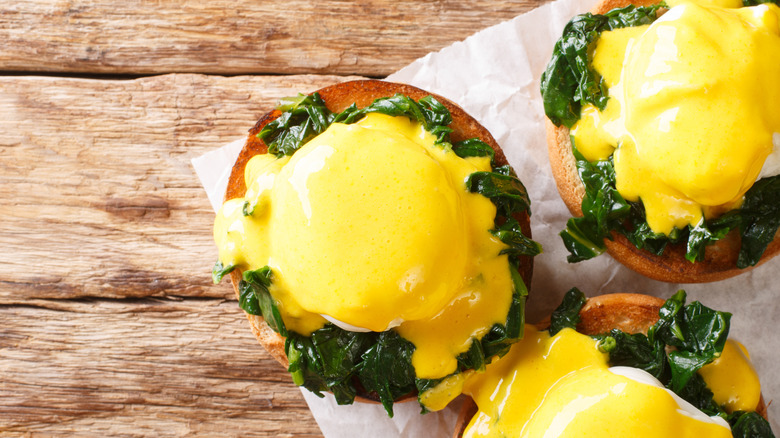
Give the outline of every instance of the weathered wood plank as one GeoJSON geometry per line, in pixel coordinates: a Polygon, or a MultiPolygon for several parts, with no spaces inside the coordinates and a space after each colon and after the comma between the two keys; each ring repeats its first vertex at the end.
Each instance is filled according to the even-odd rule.
{"type": "Polygon", "coordinates": [[[299,391],[291,382],[289,375],[255,341],[236,302],[216,299],[188,299],[179,302],[165,299],[137,300],[32,300],[23,305],[0,305],[0,431],[4,436],[28,433],[59,434],[67,436],[181,436],[194,434],[228,436],[288,436],[305,437],[321,435],[299,391]]]}
{"type": "Polygon", "coordinates": [[[234,74],[300,73],[349,74],[383,77],[429,52],[438,50],[483,28],[511,18],[545,2],[541,0],[467,0],[404,1],[370,0],[356,2],[339,0],[239,1],[141,1],[121,2],[102,0],[26,0],[1,3],[0,15],[0,69],[7,71],[156,74],[174,72],[234,74]]]}
{"type": "Polygon", "coordinates": [[[0,299],[37,298],[180,296],[233,297],[229,285],[211,286],[209,274],[217,253],[210,235],[214,214],[190,164],[190,159],[242,136],[278,98],[345,80],[335,76],[223,77],[184,74],[153,77],[123,81],[106,81],[44,77],[0,77],[0,267],[0,299]]]}

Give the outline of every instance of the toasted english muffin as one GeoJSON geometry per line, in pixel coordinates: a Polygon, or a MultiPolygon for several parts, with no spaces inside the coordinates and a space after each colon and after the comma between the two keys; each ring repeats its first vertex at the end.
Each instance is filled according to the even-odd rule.
{"type": "MultiPolygon", "coordinates": [[[[408,85],[375,80],[362,80],[341,83],[317,90],[330,111],[340,112],[354,103],[361,109],[379,98],[392,96],[399,93],[416,100],[432,95],[450,111],[453,121],[449,126],[454,131],[449,135],[453,143],[472,138],[478,138],[490,146],[495,153],[494,161],[497,167],[509,164],[500,147],[489,132],[461,108],[447,99],[408,85]]],[[[263,116],[249,132],[246,143],[232,169],[225,195],[225,200],[241,197],[246,193],[244,170],[248,161],[255,155],[267,153],[268,147],[257,136],[263,127],[281,115],[281,111],[273,110],[263,116]]],[[[269,327],[261,316],[246,314],[253,332],[261,345],[285,368],[289,365],[285,350],[285,338],[269,327]]],[[[530,285],[533,263],[533,257],[523,257],[519,272],[525,283],[530,285]]],[[[520,222],[523,233],[527,236],[531,237],[529,215],[525,212],[514,218],[520,222]]],[[[238,285],[243,273],[237,269],[229,274],[237,297],[241,296],[238,285]]],[[[378,401],[374,394],[367,393],[358,387],[357,401],[378,401]]],[[[413,399],[415,395],[411,394],[398,400],[413,399]]]]}

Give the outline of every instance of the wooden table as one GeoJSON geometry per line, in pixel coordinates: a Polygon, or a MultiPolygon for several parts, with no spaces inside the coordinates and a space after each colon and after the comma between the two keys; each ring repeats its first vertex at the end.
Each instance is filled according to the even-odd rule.
{"type": "Polygon", "coordinates": [[[191,1],[21,0],[0,3],[0,419],[1,435],[144,436],[218,435],[223,436],[320,436],[301,394],[287,374],[255,342],[227,284],[212,286],[209,273],[217,255],[210,233],[214,215],[189,160],[241,136],[280,97],[308,91],[355,76],[382,78],[418,58],[539,5],[545,0],[336,1],[191,1]]]}

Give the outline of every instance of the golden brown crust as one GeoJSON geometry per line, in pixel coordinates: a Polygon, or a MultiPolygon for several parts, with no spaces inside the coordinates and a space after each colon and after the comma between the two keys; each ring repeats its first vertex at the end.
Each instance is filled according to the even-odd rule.
{"type": "MultiPolygon", "coordinates": [[[[628,333],[645,333],[659,318],[659,312],[665,301],[660,298],[642,294],[626,293],[616,293],[589,298],[581,310],[580,315],[581,320],[577,327],[578,332],[588,335],[596,335],[605,333],[615,328],[628,333]]],[[[454,437],[460,438],[474,415],[477,411],[477,407],[471,398],[467,398],[464,402],[458,417],[454,437]]],[[[767,418],[767,407],[762,396],[756,411],[765,418],[767,418]]],[[[549,318],[539,324],[539,328],[546,328],[549,323],[549,318]]]]}
{"type": "Polygon", "coordinates": [[[624,7],[630,4],[637,6],[647,6],[654,5],[660,2],[657,0],[635,0],[631,1],[625,0],[603,0],[598,3],[592,8],[591,12],[595,14],[604,14],[612,9],[624,7]]]}
{"type": "Polygon", "coordinates": [[[587,335],[596,335],[606,333],[615,328],[628,333],[646,333],[649,328],[659,320],[659,312],[665,301],[660,298],[642,294],[620,293],[597,296],[589,299],[580,311],[581,320],[577,327],[577,331],[587,335]]]}
{"type": "Polygon", "coordinates": [[[465,431],[474,416],[479,411],[478,407],[472,398],[468,397],[465,397],[457,418],[453,438],[462,438],[465,431]]]}
{"type": "MultiPolygon", "coordinates": [[[[375,80],[363,80],[346,82],[323,88],[317,91],[331,111],[339,113],[354,103],[359,107],[367,106],[378,98],[391,96],[400,93],[417,100],[432,94],[418,88],[407,85],[375,80]]],[[[243,196],[246,191],[244,176],[244,169],[250,158],[258,154],[267,153],[267,147],[257,136],[261,129],[281,114],[277,109],[263,116],[249,132],[246,143],[239,156],[232,170],[225,196],[226,200],[243,196]]],[[[476,137],[489,144],[495,152],[495,163],[500,166],[508,164],[504,154],[492,135],[472,117],[454,103],[440,96],[432,95],[440,102],[447,107],[451,114],[453,121],[450,126],[453,130],[450,139],[454,142],[476,137]]],[[[261,345],[281,364],[285,367],[289,366],[284,347],[285,338],[274,331],[265,323],[262,317],[246,314],[253,332],[261,345]]],[[[523,257],[519,271],[526,284],[530,284],[533,266],[533,257],[523,257]]],[[[525,235],[531,236],[529,215],[524,213],[516,217],[525,235]]],[[[236,295],[240,296],[238,285],[242,274],[236,269],[230,276],[236,295]]],[[[373,401],[372,395],[364,393],[355,400],[366,401],[373,401]]],[[[399,400],[414,399],[407,396],[399,400]]]]}
{"type": "Polygon", "coordinates": [[[571,213],[576,216],[582,216],[581,204],[585,194],[585,188],[580,179],[576,165],[576,160],[573,154],[569,134],[569,130],[563,126],[555,126],[549,119],[545,119],[547,136],[548,151],[552,173],[556,183],[560,196],[571,213]]]}
{"type": "MultiPolygon", "coordinates": [[[[613,240],[604,240],[607,251],[612,257],[630,269],[655,280],[677,283],[702,283],[723,280],[748,271],[754,267],[739,270],[736,266],[741,240],[738,232],[734,230],[729,235],[706,248],[703,260],[693,263],[685,259],[686,248],[685,244],[669,245],[661,256],[637,248],[623,236],[613,232],[613,240]]],[[[562,125],[556,127],[548,118],[546,121],[548,150],[552,172],[561,197],[572,215],[582,217],[581,205],[585,190],[577,172],[575,159],[572,150],[569,129],[562,125]]],[[[642,6],[656,4],[655,0],[603,0],[593,8],[592,13],[604,14],[612,9],[632,4],[642,6]]],[[[757,266],[772,258],[780,252],[780,233],[778,233],[765,251],[757,266]]]]}

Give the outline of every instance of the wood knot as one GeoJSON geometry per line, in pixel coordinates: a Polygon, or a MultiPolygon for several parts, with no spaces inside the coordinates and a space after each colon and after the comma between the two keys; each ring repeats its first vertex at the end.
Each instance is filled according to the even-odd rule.
{"type": "Polygon", "coordinates": [[[166,219],[170,217],[170,207],[169,203],[166,199],[158,197],[130,198],[111,197],[106,199],[102,209],[107,212],[126,220],[135,220],[142,219],[147,220],[162,219],[166,219]]]}

